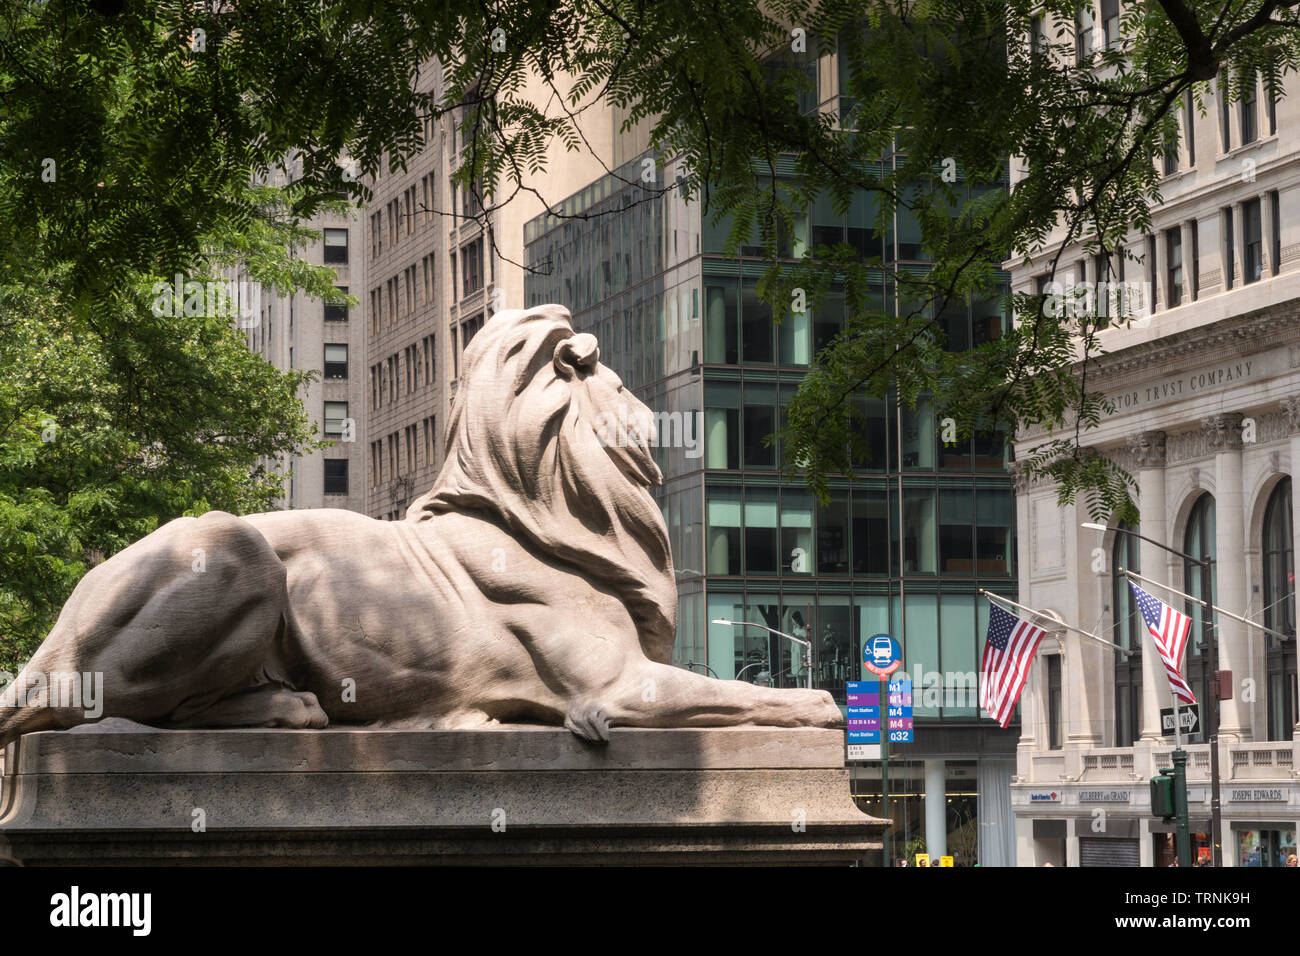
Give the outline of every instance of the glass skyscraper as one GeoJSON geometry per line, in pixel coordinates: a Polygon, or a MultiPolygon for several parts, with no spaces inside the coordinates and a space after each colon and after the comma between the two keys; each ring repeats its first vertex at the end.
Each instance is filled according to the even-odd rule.
{"type": "MultiPolygon", "coordinates": [[[[906,672],[914,681],[916,743],[894,746],[890,766],[895,856],[923,831],[933,852],[938,824],[924,825],[923,799],[943,802],[945,840],[960,862],[1014,858],[1011,828],[980,818],[976,794],[982,785],[1008,788],[1017,732],[979,719],[976,676],[989,607],[978,588],[1015,596],[1014,494],[1003,436],[995,433],[948,443],[929,405],[899,409],[892,397],[857,399],[866,441],[853,478],[832,479],[830,501],[821,505],[801,483],[780,480],[781,447],[767,440],[784,422],[785,409],[817,353],[841,331],[846,313],[842,290],[778,322],[756,289],[767,264],[756,238],[733,256],[723,254],[728,224],[712,225],[698,205],[663,187],[677,180],[675,163],[654,170],[642,154],[623,164],[525,225],[525,307],[557,301],[572,311],[575,329],[597,335],[603,359],[658,416],[663,487],[656,489],[671,539],[681,601],[674,663],[716,675],[789,687],[808,683],[801,647],[759,628],[711,624],[714,619],[754,622],[813,642],[811,682],[844,702],[846,681],[863,679],[862,644],[886,632],[904,642],[906,672]],[[977,842],[1000,844],[991,858],[977,842]]],[[[843,216],[821,201],[805,212],[780,251],[793,262],[811,245],[845,242],[900,269],[926,269],[918,225],[901,212],[882,234],[865,192],[843,216]]],[[[937,318],[957,351],[1002,334],[1006,319],[1000,294],[950,308],[937,318]]],[[[879,763],[852,767],[864,810],[880,813],[879,763]]],[[[882,273],[877,284],[880,303],[892,309],[893,290],[882,273]]]]}

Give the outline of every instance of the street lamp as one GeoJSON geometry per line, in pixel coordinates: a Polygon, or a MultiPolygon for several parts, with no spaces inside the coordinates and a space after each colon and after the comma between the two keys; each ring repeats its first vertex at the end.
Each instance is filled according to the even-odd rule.
{"type": "Polygon", "coordinates": [[[750,622],[737,622],[726,619],[713,619],[710,623],[735,627],[752,626],[760,628],[799,645],[804,648],[804,662],[806,675],[807,687],[812,690],[812,643],[761,624],[750,622]]]}
{"type": "Polygon", "coordinates": [[[704,667],[713,678],[718,679],[718,674],[707,663],[692,661],[687,662],[687,668],[704,667]]]}
{"type": "MultiPolygon", "coordinates": [[[[1129,529],[1116,527],[1115,532],[1140,539],[1199,567],[1200,571],[1203,639],[1208,653],[1208,669],[1212,677],[1210,694],[1211,700],[1207,700],[1207,738],[1209,742],[1211,785],[1211,836],[1212,862],[1215,867],[1221,866],[1221,798],[1218,748],[1219,708],[1218,648],[1214,633],[1212,591],[1212,566],[1211,557],[1197,558],[1129,529]]],[[[1192,866],[1187,800],[1187,789],[1185,772],[1186,754],[1179,745],[1173,754],[1175,775],[1179,780],[1180,796],[1175,800],[1179,810],[1176,827],[1180,868],[1192,866]]],[[[1081,527],[1104,532],[1111,530],[1099,523],[1085,522],[1081,527]]],[[[1179,718],[1175,700],[1174,719],[1176,732],[1179,718]]]]}

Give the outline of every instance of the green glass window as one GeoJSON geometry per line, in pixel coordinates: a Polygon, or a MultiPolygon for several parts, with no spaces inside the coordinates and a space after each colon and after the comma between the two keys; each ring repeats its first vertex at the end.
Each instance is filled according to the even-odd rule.
{"type": "Polygon", "coordinates": [[[745,543],[745,573],[756,574],[766,573],[775,574],[782,563],[778,543],[778,510],[776,489],[748,488],[746,492],[744,505],[745,543]]]}
{"type": "Polygon", "coordinates": [[[975,570],[974,527],[974,504],[971,489],[968,485],[964,487],[939,489],[939,532],[942,567],[945,572],[972,574],[975,570]]]}
{"type": "Polygon", "coordinates": [[[708,522],[707,539],[707,571],[711,574],[737,575],[741,573],[741,492],[737,489],[710,488],[708,492],[707,511],[708,522]]]}
{"type": "Polygon", "coordinates": [[[945,718],[967,717],[972,718],[978,716],[978,698],[976,652],[976,603],[985,599],[968,593],[944,593],[940,598],[940,620],[941,660],[945,678],[943,707],[945,718]]]}
{"type": "Polygon", "coordinates": [[[812,574],[815,558],[813,547],[813,498],[810,493],[786,490],[782,493],[781,508],[781,553],[784,572],[795,574],[812,574]]]}
{"type": "Polygon", "coordinates": [[[855,574],[888,574],[890,566],[890,541],[887,496],[884,488],[870,489],[858,487],[852,493],[852,549],[853,569],[855,574]]]}
{"type": "Polygon", "coordinates": [[[774,330],[771,306],[759,297],[757,289],[757,280],[745,279],[742,286],[741,322],[742,361],[748,364],[769,364],[773,362],[774,354],[773,346],[774,330]]]}
{"type": "Polygon", "coordinates": [[[976,494],[976,571],[981,574],[1010,574],[1014,543],[1014,499],[1011,489],[977,489],[976,494]]]}
{"type": "Polygon", "coordinates": [[[764,441],[777,431],[777,388],[775,384],[747,383],[744,388],[744,408],[742,450],[743,465],[748,468],[773,468],[776,464],[776,447],[768,444],[764,441]]]}
{"type": "Polygon", "coordinates": [[[740,385],[736,383],[705,382],[705,467],[713,469],[740,469],[740,385]]]}
{"type": "Polygon", "coordinates": [[[847,574],[851,570],[850,547],[849,493],[845,491],[831,491],[828,504],[818,504],[816,521],[817,535],[817,570],[819,574],[847,574]]]}
{"type": "Polygon", "coordinates": [[[738,337],[739,308],[738,303],[738,285],[735,279],[707,278],[705,284],[705,362],[716,364],[736,364],[739,358],[738,337]]]}

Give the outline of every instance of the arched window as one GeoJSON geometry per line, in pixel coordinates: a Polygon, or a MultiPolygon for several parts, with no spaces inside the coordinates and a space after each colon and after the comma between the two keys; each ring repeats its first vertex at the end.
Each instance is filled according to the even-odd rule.
{"type": "Polygon", "coordinates": [[[1132,652],[1129,656],[1115,651],[1115,747],[1131,746],[1140,735],[1142,690],[1142,654],[1145,628],[1129,587],[1127,577],[1120,572],[1120,568],[1140,572],[1139,541],[1136,537],[1118,532],[1132,530],[1126,522],[1118,526],[1112,550],[1112,642],[1132,652]]]}
{"type": "MultiPolygon", "coordinates": [[[[1193,597],[1214,604],[1217,588],[1217,567],[1215,563],[1216,508],[1213,496],[1207,493],[1197,499],[1189,516],[1183,543],[1183,551],[1190,556],[1210,559],[1209,583],[1207,588],[1203,583],[1203,570],[1199,565],[1184,561],[1183,590],[1193,597]]],[[[1213,637],[1207,634],[1203,623],[1206,619],[1204,608],[1199,602],[1187,601],[1183,611],[1193,619],[1187,654],[1183,663],[1183,672],[1197,700],[1200,711],[1200,730],[1189,738],[1190,742],[1203,742],[1213,700],[1210,695],[1210,677],[1207,665],[1208,642],[1213,637]]]]}
{"type": "Polygon", "coordinates": [[[1268,740],[1290,740],[1297,717],[1296,683],[1297,677],[1295,633],[1296,628],[1295,575],[1292,500],[1292,479],[1284,478],[1274,489],[1266,507],[1262,539],[1264,625],[1272,629],[1292,636],[1292,640],[1286,641],[1269,636],[1267,658],[1268,690],[1268,740]]]}

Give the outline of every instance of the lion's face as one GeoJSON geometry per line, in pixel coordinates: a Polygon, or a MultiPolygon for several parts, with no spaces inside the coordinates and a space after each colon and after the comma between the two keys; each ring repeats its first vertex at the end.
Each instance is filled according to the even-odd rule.
{"type": "Polygon", "coordinates": [[[662,474],[653,458],[652,448],[657,444],[655,416],[648,407],[626,389],[618,375],[599,361],[599,349],[594,336],[578,334],[558,344],[555,354],[555,367],[561,378],[568,382],[573,391],[573,401],[579,408],[581,421],[586,423],[605,452],[624,476],[644,487],[662,484],[662,474]]]}

